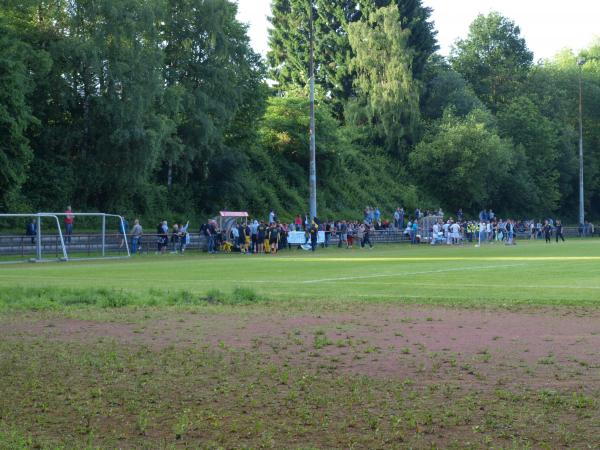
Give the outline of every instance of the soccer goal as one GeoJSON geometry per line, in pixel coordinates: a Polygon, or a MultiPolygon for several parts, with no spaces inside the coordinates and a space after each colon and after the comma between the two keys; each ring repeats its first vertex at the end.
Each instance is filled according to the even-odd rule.
{"type": "Polygon", "coordinates": [[[95,213],[67,213],[41,212],[28,214],[0,214],[0,263],[10,263],[27,261],[38,262],[122,258],[130,257],[129,243],[127,237],[127,223],[123,217],[115,214],[95,213]],[[68,215],[70,223],[74,221],[77,232],[73,232],[73,226],[67,226],[66,219],[68,215]]]}

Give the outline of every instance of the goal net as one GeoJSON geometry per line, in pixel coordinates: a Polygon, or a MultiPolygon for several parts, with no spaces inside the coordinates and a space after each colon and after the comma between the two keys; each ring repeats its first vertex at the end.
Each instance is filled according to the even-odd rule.
{"type": "Polygon", "coordinates": [[[125,258],[130,256],[129,245],[127,237],[127,223],[122,216],[102,213],[65,213],[43,212],[28,214],[0,214],[0,263],[22,262],[26,261],[37,262],[111,258],[125,258]]]}

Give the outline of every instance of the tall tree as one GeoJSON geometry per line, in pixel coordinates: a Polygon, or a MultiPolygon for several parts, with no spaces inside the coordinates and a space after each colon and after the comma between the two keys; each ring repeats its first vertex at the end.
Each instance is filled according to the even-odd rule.
{"type": "Polygon", "coordinates": [[[559,174],[557,169],[559,138],[557,130],[551,120],[543,116],[535,105],[529,98],[522,96],[516,98],[498,114],[499,129],[502,136],[511,139],[514,144],[523,146],[527,161],[528,172],[531,177],[532,184],[530,213],[541,214],[549,214],[555,211],[561,198],[558,184],[559,174]]]}
{"type": "Polygon", "coordinates": [[[413,127],[418,115],[418,85],[414,81],[411,70],[414,52],[408,45],[409,31],[401,27],[398,8],[394,5],[377,9],[371,14],[368,21],[355,22],[349,26],[349,40],[355,56],[351,66],[357,73],[354,84],[357,92],[356,98],[349,103],[347,114],[352,122],[365,126],[373,131],[373,137],[386,147],[390,153],[399,156],[405,156],[407,144],[411,137],[413,127]]]}
{"type": "Polygon", "coordinates": [[[486,16],[480,14],[470,26],[468,38],[457,41],[451,52],[450,60],[453,68],[464,76],[470,83],[481,100],[494,112],[502,105],[507,104],[512,98],[516,96],[519,85],[525,80],[532,63],[533,57],[520,33],[520,29],[515,23],[496,12],[492,12],[486,16]]]}
{"type": "Polygon", "coordinates": [[[353,81],[356,75],[350,64],[354,55],[348,36],[349,24],[356,22],[367,22],[370,16],[379,9],[393,4],[397,6],[399,26],[411,32],[407,34],[407,43],[413,53],[412,74],[415,79],[421,79],[426,61],[436,51],[437,46],[433,24],[429,21],[431,10],[422,6],[421,0],[371,1],[373,0],[274,0],[272,5],[271,28],[269,32],[270,50],[268,54],[270,77],[278,82],[279,89],[284,91],[292,87],[304,87],[308,81],[308,20],[311,3],[315,29],[315,52],[316,84],[321,87],[324,98],[332,103],[337,116],[342,119],[343,103],[355,93],[353,81]]]}
{"type": "Polygon", "coordinates": [[[229,0],[169,0],[166,20],[163,29],[165,48],[165,76],[167,87],[165,107],[174,127],[169,134],[161,182],[188,187],[188,193],[193,193],[196,205],[200,209],[217,208],[223,196],[233,197],[242,195],[243,185],[238,176],[246,163],[244,133],[234,125],[243,117],[247,117],[243,127],[251,127],[260,114],[265,94],[261,86],[264,73],[260,59],[251,49],[245,26],[236,20],[237,6],[229,0]]]}
{"type": "Polygon", "coordinates": [[[29,166],[33,155],[28,136],[28,132],[32,126],[39,123],[33,115],[29,103],[29,97],[35,87],[33,76],[41,76],[48,70],[49,62],[46,52],[31,47],[22,37],[23,29],[14,26],[20,21],[9,21],[4,14],[9,15],[10,10],[5,10],[0,15],[0,211],[23,207],[20,197],[21,187],[27,179],[29,166]]]}
{"type": "Polygon", "coordinates": [[[524,168],[522,160],[510,141],[499,137],[491,124],[493,120],[486,111],[475,110],[463,118],[455,117],[448,111],[439,123],[429,131],[410,156],[411,168],[425,190],[442,204],[446,209],[455,210],[462,208],[473,213],[480,209],[492,206],[502,212],[520,212],[526,201],[520,200],[517,204],[514,198],[508,203],[506,197],[517,197],[528,194],[527,185],[520,182],[528,179],[527,174],[521,172],[524,168]]]}

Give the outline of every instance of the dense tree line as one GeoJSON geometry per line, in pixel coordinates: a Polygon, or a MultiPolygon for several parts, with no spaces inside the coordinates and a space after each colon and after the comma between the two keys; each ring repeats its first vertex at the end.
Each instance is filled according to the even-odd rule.
{"type": "Polygon", "coordinates": [[[196,218],[225,208],[246,209],[261,215],[274,207],[283,218],[306,210],[308,183],[308,57],[310,22],[314,24],[317,96],[317,143],[320,216],[356,215],[366,203],[389,209],[395,206],[470,210],[491,207],[500,213],[526,216],[559,214],[573,221],[577,216],[577,163],[579,75],[583,83],[586,208],[589,216],[600,216],[600,42],[578,55],[566,50],[551,60],[535,63],[517,24],[495,13],[475,19],[465,39],[458,41],[448,59],[437,55],[436,34],[430,11],[418,0],[273,0],[271,16],[270,49],[265,62],[250,47],[245,26],[236,20],[236,5],[229,0],[4,0],[0,9],[0,210],[11,211],[62,209],[69,202],[78,210],[106,210],[151,217],[173,213],[196,218]]]}

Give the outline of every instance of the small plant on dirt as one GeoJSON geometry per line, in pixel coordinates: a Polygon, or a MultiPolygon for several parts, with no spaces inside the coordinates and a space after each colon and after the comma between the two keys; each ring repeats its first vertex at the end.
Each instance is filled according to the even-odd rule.
{"type": "Polygon", "coordinates": [[[555,361],[554,356],[551,352],[547,357],[543,357],[538,360],[538,364],[546,365],[550,365],[555,364],[555,361]]]}
{"type": "Polygon", "coordinates": [[[491,359],[491,354],[487,348],[481,349],[483,350],[478,351],[478,360],[484,363],[488,363],[491,359]]]}
{"type": "Polygon", "coordinates": [[[174,427],[174,431],[175,437],[178,440],[182,438],[184,434],[188,431],[190,425],[189,412],[188,410],[184,410],[184,411],[179,418],[176,423],[174,427]]]}
{"type": "Polygon", "coordinates": [[[146,435],[149,420],[148,419],[148,415],[147,411],[142,410],[139,414],[137,418],[137,422],[136,423],[137,429],[140,435],[146,435]]]}
{"type": "Polygon", "coordinates": [[[411,352],[409,347],[404,347],[400,349],[400,352],[403,354],[410,354],[411,352]]]}

